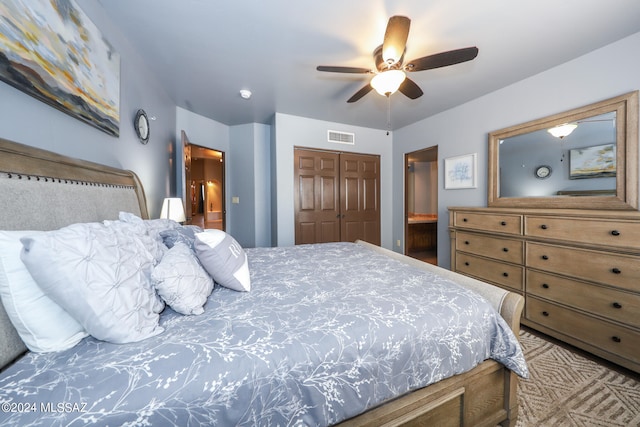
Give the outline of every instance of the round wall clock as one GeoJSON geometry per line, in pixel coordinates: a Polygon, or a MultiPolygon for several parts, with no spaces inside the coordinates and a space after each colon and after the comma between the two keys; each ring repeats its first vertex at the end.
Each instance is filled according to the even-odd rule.
{"type": "Polygon", "coordinates": [[[136,133],[141,143],[144,144],[148,143],[150,130],[149,127],[149,121],[147,115],[143,109],[139,109],[136,114],[134,121],[134,125],[136,133]]]}
{"type": "Polygon", "coordinates": [[[540,179],[548,178],[551,174],[552,170],[550,166],[545,165],[541,165],[536,168],[535,172],[535,176],[540,179]]]}

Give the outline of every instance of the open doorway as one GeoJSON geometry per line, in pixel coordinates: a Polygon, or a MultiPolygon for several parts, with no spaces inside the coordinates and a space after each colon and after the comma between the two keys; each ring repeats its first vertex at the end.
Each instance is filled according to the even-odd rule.
{"type": "Polygon", "coordinates": [[[432,264],[437,265],[437,233],[438,211],[438,146],[428,148],[405,154],[405,254],[409,256],[432,264]]]}
{"type": "Polygon", "coordinates": [[[186,204],[185,209],[188,223],[199,226],[205,229],[216,229],[225,230],[225,190],[224,179],[225,175],[224,166],[224,152],[188,143],[185,147],[185,172],[185,184],[186,204]]]}

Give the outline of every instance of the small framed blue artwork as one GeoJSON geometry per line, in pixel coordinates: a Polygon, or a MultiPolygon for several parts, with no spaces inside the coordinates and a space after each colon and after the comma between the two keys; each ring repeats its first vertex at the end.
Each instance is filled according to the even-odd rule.
{"type": "Polygon", "coordinates": [[[462,155],[444,159],[444,189],[468,189],[477,187],[477,153],[462,155]]]}

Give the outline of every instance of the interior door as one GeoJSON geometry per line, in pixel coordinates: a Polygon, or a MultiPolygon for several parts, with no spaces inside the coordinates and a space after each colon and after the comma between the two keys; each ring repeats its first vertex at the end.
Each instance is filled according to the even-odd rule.
{"type": "Polygon", "coordinates": [[[299,149],[295,149],[294,154],[295,192],[294,196],[295,210],[295,244],[335,242],[340,240],[339,173],[339,155],[335,153],[299,149]]]}
{"type": "Polygon", "coordinates": [[[379,207],[380,191],[379,173],[380,165],[379,156],[345,153],[341,153],[340,158],[340,180],[341,186],[340,190],[341,204],[341,240],[351,242],[360,239],[380,246],[380,211],[379,207]]]}
{"type": "Polygon", "coordinates": [[[294,200],[295,206],[295,243],[300,244],[363,240],[380,245],[380,210],[379,206],[380,194],[380,161],[379,156],[300,149],[296,148],[294,152],[295,170],[294,200]]]}
{"type": "Polygon", "coordinates": [[[191,180],[191,145],[187,136],[184,130],[181,133],[181,142],[183,146],[185,175],[185,210],[186,224],[191,224],[193,214],[192,205],[192,198],[193,190],[191,187],[192,178],[191,180]]]}

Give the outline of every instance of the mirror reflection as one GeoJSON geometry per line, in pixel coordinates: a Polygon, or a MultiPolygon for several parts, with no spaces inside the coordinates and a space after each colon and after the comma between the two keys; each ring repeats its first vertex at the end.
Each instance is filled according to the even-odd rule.
{"type": "Polygon", "coordinates": [[[561,209],[573,209],[636,210],[638,206],[638,90],[599,102],[513,126],[489,133],[488,186],[487,205],[491,207],[561,209]]]}
{"type": "Polygon", "coordinates": [[[521,134],[499,140],[499,197],[583,196],[598,195],[615,195],[616,189],[616,111],[606,113],[548,128],[521,134]]]}

